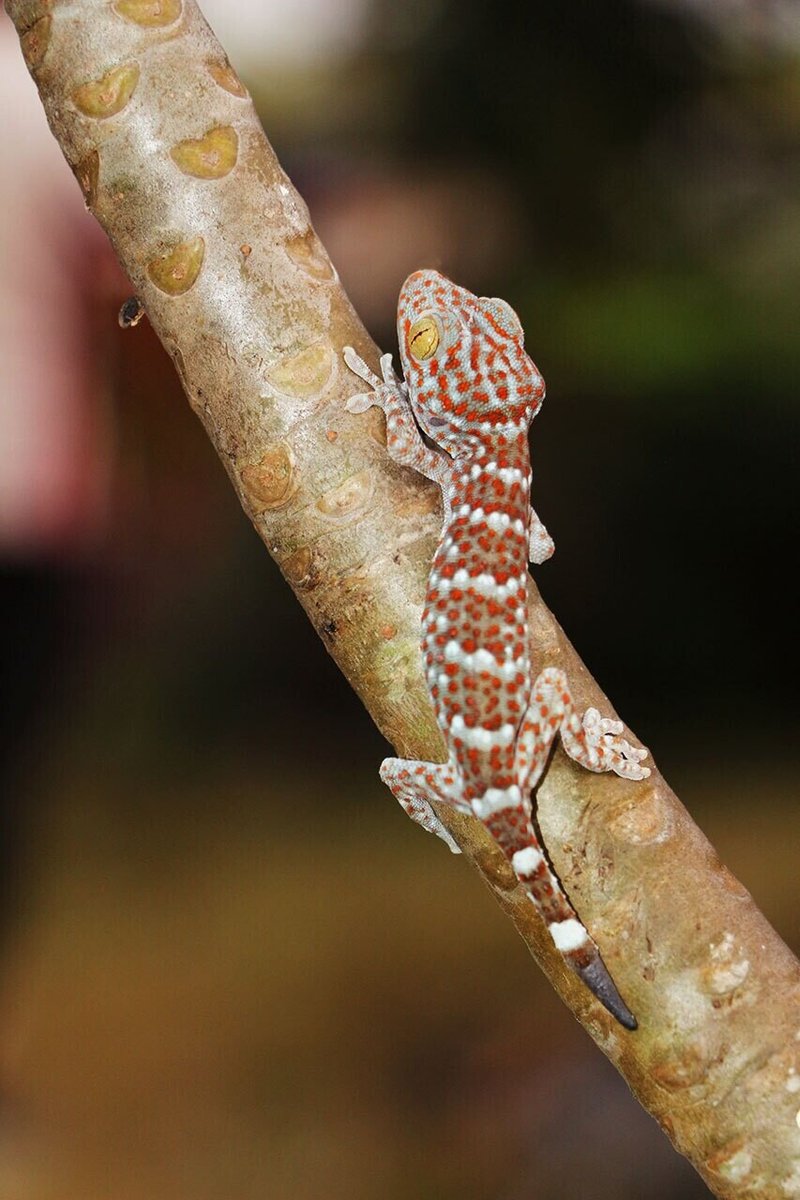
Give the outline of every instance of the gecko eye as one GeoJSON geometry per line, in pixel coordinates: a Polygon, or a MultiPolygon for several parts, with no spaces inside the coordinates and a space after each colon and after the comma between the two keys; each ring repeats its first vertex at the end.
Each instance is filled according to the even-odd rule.
{"type": "Polygon", "coordinates": [[[432,316],[428,315],[420,318],[412,324],[408,334],[408,349],[411,356],[420,361],[430,359],[437,352],[441,339],[441,333],[437,320],[432,316]]]}

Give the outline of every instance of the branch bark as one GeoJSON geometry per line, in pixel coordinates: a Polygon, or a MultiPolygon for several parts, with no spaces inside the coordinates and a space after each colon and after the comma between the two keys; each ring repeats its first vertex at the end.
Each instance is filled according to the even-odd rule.
{"type": "MultiPolygon", "coordinates": [[[[421,676],[419,621],[425,581],[440,522],[437,491],[420,478],[394,467],[385,452],[383,419],[375,409],[357,418],[345,413],[345,399],[360,387],[342,365],[341,347],[348,343],[374,365],[378,354],[346,297],[307,213],[266,140],[248,96],[193,0],[6,0],[52,128],[94,214],[106,230],[230,477],[240,501],[328,648],[390,742],[406,757],[445,757],[421,676]]],[[[560,876],[641,1024],[637,1034],[625,1033],[566,970],[501,855],[476,821],[442,812],[444,820],[563,998],[638,1096],[719,1197],[800,1198],[800,966],[711,848],[657,772],[641,785],[586,773],[557,751],[538,795],[540,824],[560,876]]],[[[534,665],[555,664],[566,669],[579,704],[612,709],[535,591],[529,607],[534,665]]]]}

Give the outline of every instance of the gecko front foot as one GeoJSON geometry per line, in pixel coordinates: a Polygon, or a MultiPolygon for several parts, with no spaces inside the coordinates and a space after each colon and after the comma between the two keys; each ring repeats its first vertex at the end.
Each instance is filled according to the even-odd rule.
{"type": "Polygon", "coordinates": [[[346,345],[343,349],[343,358],[348,368],[371,388],[369,392],[355,394],[348,399],[345,406],[348,412],[355,414],[363,413],[372,407],[379,407],[385,414],[387,431],[387,447],[390,457],[399,464],[410,467],[445,488],[451,464],[447,455],[425,444],[412,413],[406,383],[397,377],[392,364],[392,355],[388,353],[380,357],[381,378],[376,375],[352,347],[346,345]]]}
{"type": "Polygon", "coordinates": [[[395,374],[390,352],[380,357],[381,379],[374,373],[352,347],[346,345],[343,349],[343,357],[346,364],[351,371],[371,387],[371,392],[357,394],[349,398],[346,404],[347,411],[354,413],[361,413],[374,406],[381,408],[384,412],[388,412],[392,401],[397,402],[398,398],[405,400],[404,387],[395,374]]]}

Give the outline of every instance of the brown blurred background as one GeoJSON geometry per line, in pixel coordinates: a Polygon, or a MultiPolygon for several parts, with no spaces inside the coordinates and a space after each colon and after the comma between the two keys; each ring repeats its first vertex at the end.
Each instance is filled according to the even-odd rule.
{"type": "MultiPolygon", "coordinates": [[[[6,152],[0,160],[0,560],[2,564],[2,973],[0,977],[0,1195],[6,1200],[338,1200],[573,1200],[690,1200],[708,1195],[563,1008],[475,877],[403,817],[375,774],[385,747],[330,661],[246,520],[147,323],[122,333],[115,314],[129,291],[49,134],[7,17],[0,13],[0,91],[6,152]]],[[[520,313],[549,395],[533,430],[536,506],[557,541],[556,558],[536,573],[544,594],[590,666],[728,862],[793,947],[800,947],[797,895],[795,530],[800,254],[800,8],[786,0],[412,0],[285,0],[229,6],[217,0],[204,8],[257,101],[266,127],[366,323],[382,346],[394,349],[393,308],[402,278],[418,265],[435,265],[474,291],[505,296],[520,313]]]]}

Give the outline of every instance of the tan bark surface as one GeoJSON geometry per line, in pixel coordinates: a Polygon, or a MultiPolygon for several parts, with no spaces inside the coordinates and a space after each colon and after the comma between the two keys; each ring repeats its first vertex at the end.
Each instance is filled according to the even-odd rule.
{"type": "MultiPolygon", "coordinates": [[[[246,92],[193,0],[6,0],[53,131],[167,350],[250,518],[332,654],[381,729],[402,756],[443,758],[443,748],[424,689],[418,647],[420,610],[429,563],[440,522],[436,489],[390,462],[385,452],[382,415],[347,415],[344,400],[362,387],[343,367],[340,348],[349,342],[374,366],[378,355],[340,286],[303,203],[274,157],[246,92]]],[[[565,969],[508,867],[477,821],[441,815],[557,989],[646,1106],[719,1197],[800,1198],[800,966],[657,774],[639,785],[582,771],[557,751],[539,794],[540,823],[556,867],[641,1026],[635,1035],[624,1032],[565,969]]],[[[530,606],[534,664],[557,663],[567,670],[579,703],[613,711],[535,591],[530,606]]]]}

